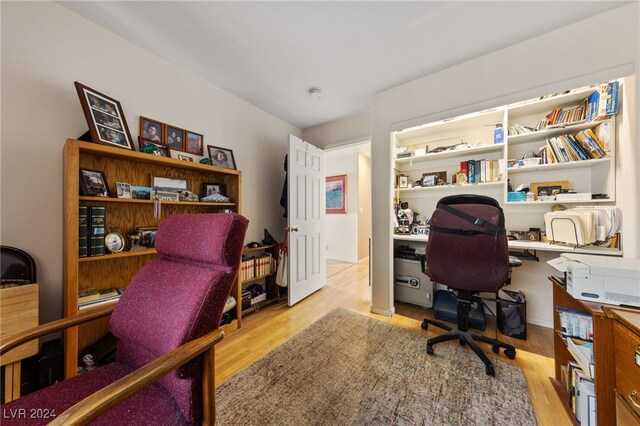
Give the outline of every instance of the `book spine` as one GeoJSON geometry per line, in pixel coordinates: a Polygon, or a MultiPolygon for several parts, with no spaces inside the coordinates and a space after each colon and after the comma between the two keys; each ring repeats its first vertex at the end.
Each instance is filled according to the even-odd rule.
{"type": "Polygon", "coordinates": [[[78,233],[79,231],[78,246],[78,258],[86,257],[89,255],[88,242],[88,206],[79,206],[79,213],[78,222],[79,226],[78,233]]]}
{"type": "Polygon", "coordinates": [[[468,172],[468,182],[471,183],[475,183],[475,178],[476,174],[475,167],[475,161],[473,160],[468,160],[468,164],[467,168],[468,172]]]}
{"type": "Polygon", "coordinates": [[[96,256],[101,256],[105,254],[105,247],[104,243],[106,220],[106,207],[102,206],[90,206],[89,211],[89,256],[93,257],[96,256]]]}
{"type": "Polygon", "coordinates": [[[474,160],[474,179],[475,183],[480,183],[481,181],[481,160],[474,160]]]}
{"type": "Polygon", "coordinates": [[[467,179],[467,183],[468,181],[469,174],[468,171],[468,162],[466,161],[461,161],[460,164],[460,173],[464,174],[464,175],[467,179]]]}

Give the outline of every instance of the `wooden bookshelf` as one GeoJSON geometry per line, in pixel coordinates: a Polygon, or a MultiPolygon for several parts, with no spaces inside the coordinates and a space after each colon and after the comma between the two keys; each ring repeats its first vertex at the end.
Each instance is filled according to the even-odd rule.
{"type": "MultiPolygon", "coordinates": [[[[137,251],[129,251],[129,242],[127,236],[133,234],[138,227],[155,227],[165,218],[173,214],[215,213],[225,208],[241,213],[242,185],[242,175],[240,171],[152,155],[125,149],[68,139],[64,149],[64,253],[64,313],[67,318],[78,314],[78,291],[93,287],[99,290],[110,288],[124,288],[142,266],[158,254],[152,247],[137,251]],[[200,194],[203,183],[218,183],[223,185],[231,202],[225,203],[162,201],[160,221],[154,217],[153,201],[116,198],[116,182],[124,182],[138,186],[151,187],[151,176],[159,176],[186,179],[190,191],[200,194]],[[106,228],[118,228],[118,232],[127,240],[125,251],[92,257],[78,257],[78,210],[80,206],[106,206],[106,228]],[[93,197],[80,195],[79,168],[102,171],[112,197],[93,197]]],[[[64,334],[65,359],[65,376],[69,379],[77,374],[78,353],[101,338],[108,330],[108,317],[69,330],[64,334]]],[[[241,308],[236,307],[237,319],[222,328],[227,332],[233,331],[240,326],[241,308]]],[[[241,286],[238,279],[232,290],[233,296],[240,300],[241,286]]]]}

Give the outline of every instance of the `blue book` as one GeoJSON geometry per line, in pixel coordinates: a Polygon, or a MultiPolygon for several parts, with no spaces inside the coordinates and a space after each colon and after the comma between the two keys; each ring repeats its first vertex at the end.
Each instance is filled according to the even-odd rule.
{"type": "Polygon", "coordinates": [[[475,164],[474,160],[468,160],[468,168],[467,166],[468,172],[468,182],[471,183],[475,183],[475,164]]]}

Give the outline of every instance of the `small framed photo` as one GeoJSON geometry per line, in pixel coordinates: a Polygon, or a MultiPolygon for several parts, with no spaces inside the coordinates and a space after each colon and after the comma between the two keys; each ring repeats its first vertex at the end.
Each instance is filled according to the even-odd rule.
{"type": "Polygon", "coordinates": [[[234,156],[232,150],[224,148],[208,145],[208,154],[212,165],[219,167],[236,170],[236,165],[234,156]]]}
{"type": "Polygon", "coordinates": [[[174,150],[185,151],[185,145],[186,131],[177,127],[170,125],[165,125],[165,129],[164,133],[165,139],[163,139],[165,145],[174,150]]]}
{"type": "Polygon", "coordinates": [[[189,153],[202,156],[203,154],[203,136],[204,135],[189,131],[186,131],[186,147],[185,151],[189,153]]]}
{"type": "Polygon", "coordinates": [[[80,183],[81,195],[86,196],[91,196],[108,197],[110,196],[106,179],[103,173],[104,172],[80,168],[80,183]]]}
{"type": "Polygon", "coordinates": [[[80,99],[81,105],[87,121],[92,142],[134,150],[133,144],[125,118],[120,103],[116,100],[84,85],[78,82],[74,82],[75,86],[80,99]]]}
{"type": "Polygon", "coordinates": [[[171,149],[170,152],[171,158],[182,160],[182,161],[197,162],[195,159],[195,155],[180,151],[178,151],[171,149]]]}
{"type": "Polygon", "coordinates": [[[117,198],[121,198],[130,199],[132,198],[131,193],[131,185],[128,183],[120,182],[116,182],[116,186],[117,198]]]}
{"type": "Polygon", "coordinates": [[[178,193],[188,191],[188,182],[186,179],[182,179],[169,177],[164,177],[152,176],[152,186],[155,190],[160,191],[178,193]]]}
{"type": "Polygon", "coordinates": [[[137,229],[140,239],[138,244],[144,247],[150,247],[148,248],[154,247],[156,233],[158,228],[156,227],[139,227],[137,229]]]}
{"type": "Polygon", "coordinates": [[[401,174],[397,176],[397,184],[398,188],[408,188],[408,182],[409,184],[408,178],[409,180],[408,176],[401,174]]]}
{"type": "Polygon", "coordinates": [[[140,151],[146,153],[158,156],[170,157],[170,152],[168,147],[158,142],[154,142],[140,137],[139,140],[140,151]]]}
{"type": "Polygon", "coordinates": [[[176,192],[162,191],[156,189],[152,189],[151,194],[152,199],[156,199],[164,201],[180,201],[180,194],[176,192]]]}
{"type": "Polygon", "coordinates": [[[131,195],[131,199],[149,200],[151,199],[150,195],[151,193],[151,189],[150,187],[146,187],[130,185],[131,195]]]}
{"type": "Polygon", "coordinates": [[[202,193],[202,197],[210,196],[216,194],[225,196],[225,188],[223,184],[217,183],[203,183],[202,193]]]}
{"type": "Polygon", "coordinates": [[[160,122],[141,116],[140,119],[140,136],[144,139],[154,142],[160,143],[164,140],[162,132],[163,126],[160,122]]]}
{"type": "Polygon", "coordinates": [[[530,191],[534,193],[535,199],[538,199],[543,196],[550,196],[558,194],[562,189],[569,189],[570,187],[569,181],[564,180],[562,181],[534,182],[531,183],[530,187],[530,191]]]}

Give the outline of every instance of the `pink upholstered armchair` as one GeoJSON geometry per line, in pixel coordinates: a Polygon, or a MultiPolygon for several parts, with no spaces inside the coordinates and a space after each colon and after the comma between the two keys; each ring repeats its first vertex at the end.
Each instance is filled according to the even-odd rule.
{"type": "MultiPolygon", "coordinates": [[[[235,280],[248,221],[239,214],[178,215],[170,216],[161,223],[154,242],[159,256],[148,263],[136,274],[112,312],[109,327],[118,340],[116,362],[87,372],[2,406],[2,424],[62,424],[85,424],[94,420],[96,424],[157,425],[214,424],[214,345],[222,339],[224,332],[217,330],[225,303],[235,280]],[[57,417],[43,418],[52,413],[57,417]]],[[[0,348],[0,355],[22,343],[28,338],[36,338],[56,330],[109,314],[110,307],[60,320],[50,325],[44,325],[6,342],[0,348]]]]}

